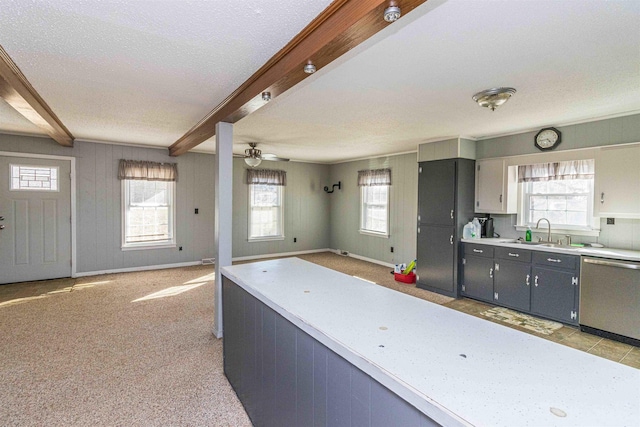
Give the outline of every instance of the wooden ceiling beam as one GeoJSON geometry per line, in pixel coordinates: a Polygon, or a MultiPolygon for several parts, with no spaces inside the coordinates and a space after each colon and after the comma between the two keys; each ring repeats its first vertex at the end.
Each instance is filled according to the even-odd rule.
{"type": "Polygon", "coordinates": [[[47,134],[61,145],[71,147],[73,146],[74,137],[29,82],[17,66],[9,56],[2,46],[0,46],[0,97],[4,100],[19,113],[32,123],[44,130],[47,134]]]}
{"type": "Polygon", "coordinates": [[[228,97],[201,120],[196,125],[169,147],[170,156],[179,156],[215,135],[215,125],[219,122],[235,123],[255,111],[266,103],[261,96],[262,92],[270,92],[272,99],[294,86],[308,76],[302,69],[308,61],[312,61],[318,70],[325,66],[366,40],[390,24],[383,20],[383,11],[391,4],[401,7],[402,17],[428,0],[335,0],[315,19],[281,50],[228,97]]]}

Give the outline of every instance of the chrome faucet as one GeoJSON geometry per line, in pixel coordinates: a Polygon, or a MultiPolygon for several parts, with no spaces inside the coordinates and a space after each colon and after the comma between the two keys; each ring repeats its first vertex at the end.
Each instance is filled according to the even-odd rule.
{"type": "Polygon", "coordinates": [[[548,225],[548,234],[547,241],[545,242],[550,243],[551,241],[551,228],[550,221],[546,218],[540,218],[537,223],[536,225],[536,229],[539,229],[539,225],[542,220],[543,220],[547,221],[548,225]]]}

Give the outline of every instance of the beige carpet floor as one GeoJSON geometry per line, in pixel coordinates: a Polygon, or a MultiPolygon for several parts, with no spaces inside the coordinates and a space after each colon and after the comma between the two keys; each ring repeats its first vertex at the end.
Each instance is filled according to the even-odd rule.
{"type": "Polygon", "coordinates": [[[222,361],[222,342],[212,336],[213,300],[212,265],[178,269],[97,276],[74,280],[41,282],[0,286],[0,333],[0,426],[250,426],[250,421],[223,374],[222,361]],[[156,298],[134,301],[162,291],[167,295],[156,298]]]}
{"type": "MultiPolygon", "coordinates": [[[[0,426],[249,426],[250,421],[223,374],[222,359],[222,342],[213,337],[213,265],[185,268],[25,283],[0,286],[0,426]]],[[[394,281],[389,268],[330,253],[320,253],[300,256],[306,260],[434,302],[444,303],[452,299],[394,281]]]]}

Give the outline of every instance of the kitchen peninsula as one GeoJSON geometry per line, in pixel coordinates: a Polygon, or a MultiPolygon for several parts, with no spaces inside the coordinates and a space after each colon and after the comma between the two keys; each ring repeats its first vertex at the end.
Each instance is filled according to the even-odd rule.
{"type": "Polygon", "coordinates": [[[225,372],[254,423],[260,425],[298,425],[318,421],[335,425],[351,425],[361,421],[375,425],[543,425],[547,426],[610,425],[634,425],[640,417],[640,371],[533,336],[422,300],[295,258],[289,258],[233,266],[223,268],[224,360],[225,372]]]}

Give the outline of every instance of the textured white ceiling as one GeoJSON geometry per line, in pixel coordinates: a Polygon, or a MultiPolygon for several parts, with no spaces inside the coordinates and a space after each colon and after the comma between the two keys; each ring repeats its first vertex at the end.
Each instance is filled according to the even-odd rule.
{"type": "Polygon", "coordinates": [[[235,125],[234,132],[237,142],[253,140],[264,141],[263,149],[285,157],[329,162],[415,150],[418,143],[450,136],[482,137],[515,132],[640,110],[640,1],[479,1],[451,0],[435,5],[429,0],[412,21],[372,46],[367,46],[341,63],[324,70],[235,125]],[[475,92],[498,86],[513,86],[519,91],[510,101],[494,112],[479,107],[470,99],[475,92]]]}
{"type": "MultiPolygon", "coordinates": [[[[525,1],[470,0],[430,0],[421,7],[235,125],[236,152],[242,152],[249,141],[259,141],[261,150],[297,160],[332,162],[415,150],[419,142],[457,135],[478,138],[640,111],[640,0],[604,1],[529,0],[525,1]],[[479,107],[470,98],[475,92],[497,86],[514,86],[519,92],[495,113],[479,107]]],[[[262,65],[329,4],[330,0],[178,1],[54,1],[0,0],[0,42],[77,139],[169,146],[262,65]],[[275,12],[275,5],[285,9],[285,13],[275,12]]],[[[6,106],[0,105],[0,130],[33,133],[33,126],[26,122],[20,130],[20,117],[5,115],[6,106]]],[[[197,151],[212,151],[211,140],[197,147],[197,151]]]]}
{"type": "MultiPolygon", "coordinates": [[[[181,136],[238,87],[330,4],[330,0],[165,0],[113,0],[109,1],[85,0],[0,0],[0,43],[38,91],[76,138],[103,141],[168,146],[181,136]]],[[[3,115],[0,119],[0,129],[9,128],[3,115]]]]}

